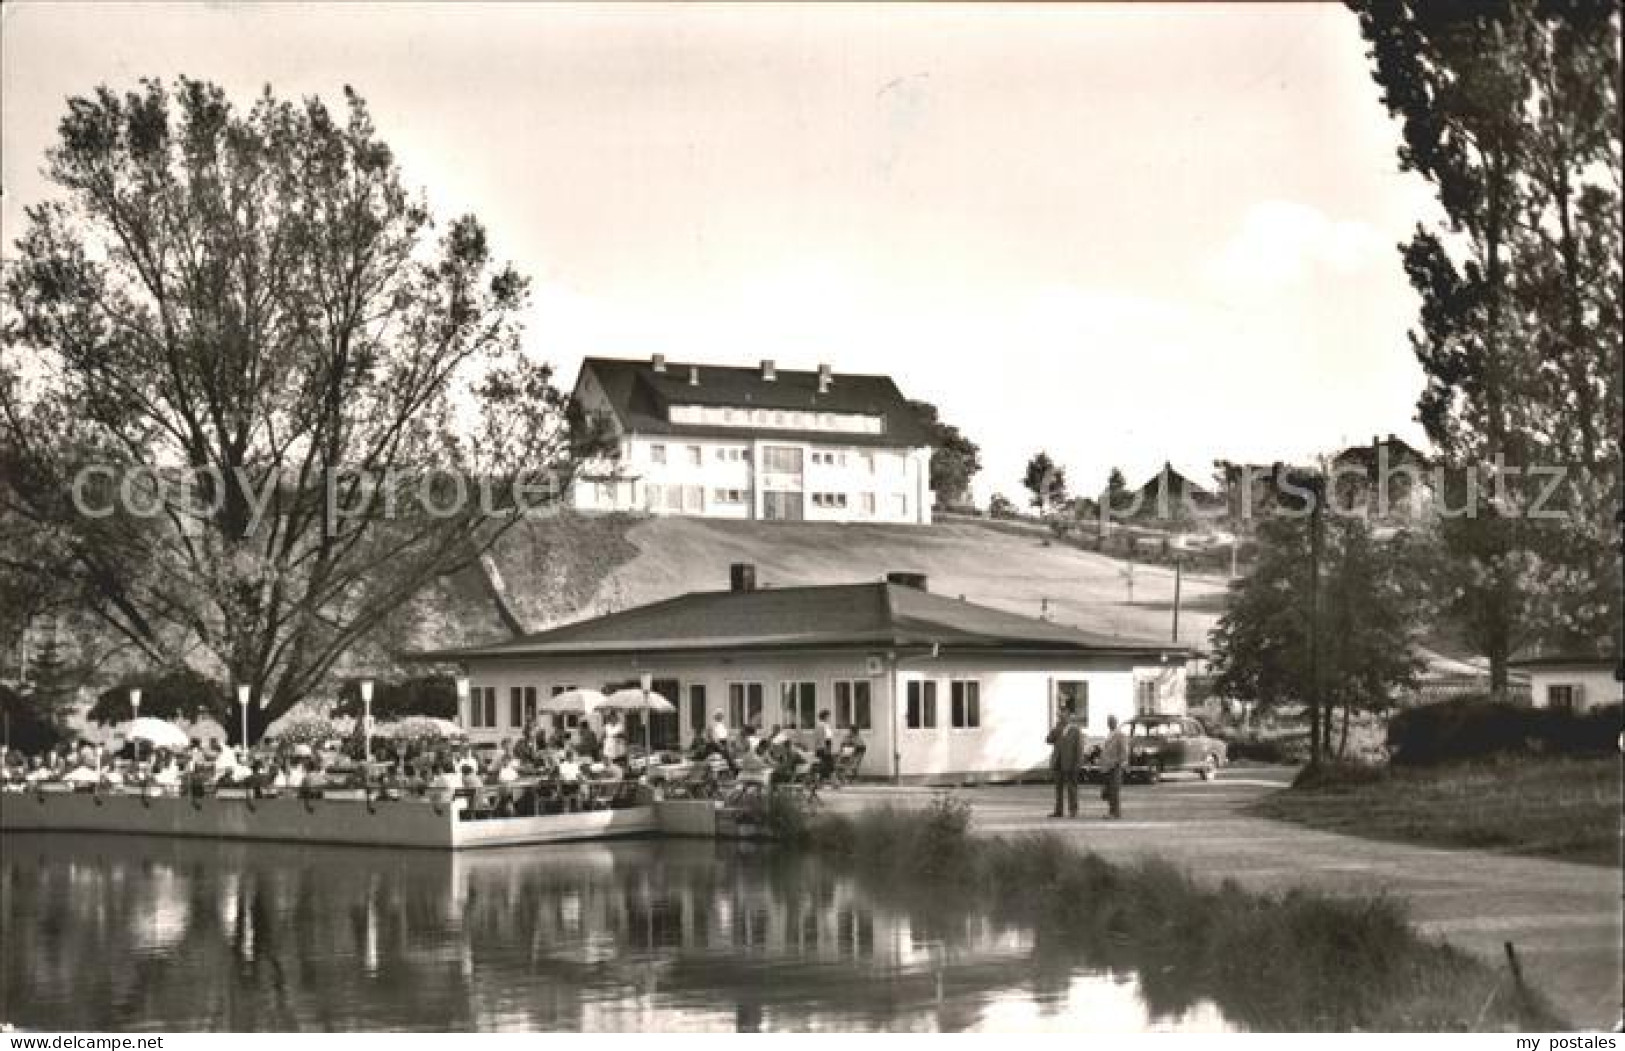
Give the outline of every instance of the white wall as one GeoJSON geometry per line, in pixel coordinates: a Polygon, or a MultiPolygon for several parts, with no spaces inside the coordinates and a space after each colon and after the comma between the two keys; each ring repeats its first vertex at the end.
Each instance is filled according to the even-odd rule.
{"type": "Polygon", "coordinates": [[[1621,684],[1614,679],[1612,669],[1588,665],[1577,665],[1566,667],[1529,667],[1532,706],[1547,707],[1549,703],[1549,688],[1553,686],[1571,686],[1576,688],[1576,712],[1621,702],[1621,684]]]}
{"type": "Polygon", "coordinates": [[[796,489],[797,479],[766,474],[761,468],[765,446],[797,448],[802,454],[803,518],[808,521],[867,521],[929,524],[934,496],[929,487],[929,449],[864,448],[830,443],[780,440],[757,432],[730,439],[632,435],[621,439],[621,461],[593,465],[573,488],[574,507],[595,511],[625,510],[739,519],[765,518],[764,489],[796,489]],[[741,494],[741,501],[719,499],[718,489],[741,494]],[[845,497],[845,503],[817,500],[820,494],[845,497]],[[682,495],[674,504],[671,496],[675,486],[682,495]],[[657,459],[657,449],[663,451],[663,462],[657,459]],[[621,481],[603,480],[613,474],[621,481]]]}

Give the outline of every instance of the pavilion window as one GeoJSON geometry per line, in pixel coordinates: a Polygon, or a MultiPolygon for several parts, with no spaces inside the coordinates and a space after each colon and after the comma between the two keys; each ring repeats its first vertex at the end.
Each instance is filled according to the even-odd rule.
{"type": "Polygon", "coordinates": [[[737,682],[729,684],[729,703],[728,707],[729,725],[734,727],[753,726],[760,726],[762,718],[764,690],[760,682],[737,682]]]}
{"type": "Polygon", "coordinates": [[[810,729],[815,725],[817,704],[816,684],[812,682],[782,682],[781,687],[781,703],[782,723],[786,728],[801,729],[810,729]]]}
{"type": "Polygon", "coordinates": [[[974,729],[980,727],[980,683],[975,680],[959,680],[951,683],[951,726],[960,729],[974,729]]]}
{"type": "Polygon", "coordinates": [[[912,680],[907,684],[906,705],[906,728],[911,729],[935,729],[937,725],[937,683],[933,680],[912,680]]]}
{"type": "Polygon", "coordinates": [[[846,680],[834,682],[836,726],[840,728],[855,727],[861,731],[872,730],[871,697],[871,683],[867,680],[846,680]]]}

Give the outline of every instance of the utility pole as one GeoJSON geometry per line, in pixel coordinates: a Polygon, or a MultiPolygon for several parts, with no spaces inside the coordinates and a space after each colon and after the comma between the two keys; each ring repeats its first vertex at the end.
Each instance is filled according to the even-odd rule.
{"type": "Polygon", "coordinates": [[[1310,596],[1311,600],[1309,632],[1310,656],[1310,713],[1311,765],[1318,764],[1322,751],[1321,686],[1319,632],[1321,616],[1320,562],[1322,558],[1323,530],[1324,477],[1316,475],[1309,486],[1312,502],[1310,517],[1310,596]]]}

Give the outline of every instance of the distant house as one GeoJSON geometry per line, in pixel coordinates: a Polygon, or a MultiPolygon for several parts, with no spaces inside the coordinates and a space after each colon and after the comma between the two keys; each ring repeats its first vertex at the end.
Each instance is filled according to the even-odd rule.
{"type": "MultiPolygon", "coordinates": [[[[519,733],[543,699],[577,686],[609,691],[641,684],[643,677],[678,710],[654,716],[648,729],[655,747],[685,746],[720,710],[730,728],[781,726],[809,737],[820,711],[829,710],[836,727],[857,726],[868,747],[862,773],[891,779],[925,781],[1003,778],[1044,769],[1050,752],[1044,739],[1062,704],[1073,703],[1091,735],[1105,735],[1107,716],[1185,712],[1186,648],[1173,643],[1104,636],[931,593],[921,575],[897,572],[882,582],[758,589],[751,566],[735,565],[729,590],[692,593],[510,640],[419,654],[417,660],[460,664],[470,683],[461,719],[474,740],[496,741],[519,733]]],[[[630,739],[640,740],[644,728],[634,719],[630,739]]],[[[541,715],[569,727],[573,717],[541,715]]]]}
{"type": "Polygon", "coordinates": [[[753,520],[861,521],[929,524],[934,500],[929,473],[931,447],[922,423],[889,376],[838,374],[825,364],[816,371],[779,370],[770,359],[753,368],[674,363],[658,353],[648,360],[589,358],[583,364],[573,395],[577,411],[600,420],[614,437],[616,456],[585,471],[573,487],[572,504],[582,511],[629,511],[753,520]]]}
{"type": "Polygon", "coordinates": [[[1539,651],[1520,654],[1509,662],[1510,666],[1528,674],[1530,682],[1530,703],[1535,707],[1582,712],[1591,708],[1619,704],[1625,699],[1618,677],[1619,659],[1586,652],[1539,651]]]}
{"type": "Polygon", "coordinates": [[[1363,508],[1373,520],[1393,525],[1400,525],[1421,515],[1432,496],[1431,460],[1394,434],[1384,438],[1374,435],[1370,444],[1351,446],[1339,452],[1332,458],[1330,468],[1338,508],[1363,508]]]}
{"type": "Polygon", "coordinates": [[[1138,489],[1124,496],[1114,498],[1114,513],[1152,522],[1185,523],[1217,506],[1222,506],[1223,497],[1188,478],[1166,461],[1162,468],[1138,489]]]}

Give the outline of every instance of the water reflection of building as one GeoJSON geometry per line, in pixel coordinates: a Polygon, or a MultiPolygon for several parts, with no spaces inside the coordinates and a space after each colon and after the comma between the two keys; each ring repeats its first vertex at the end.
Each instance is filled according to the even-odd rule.
{"type": "Polygon", "coordinates": [[[970,1029],[1041,994],[1064,1015],[1079,1005],[1051,994],[1076,978],[1076,958],[1043,956],[1033,932],[921,901],[880,900],[857,879],[804,859],[743,852],[705,841],[582,845],[455,854],[197,842],[130,837],[8,836],[0,871],[0,906],[9,957],[31,962],[0,974],[0,1015],[23,1025],[165,1030],[444,1029],[970,1029]]]}

